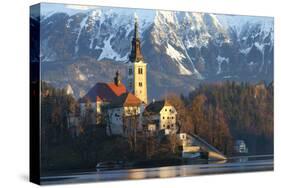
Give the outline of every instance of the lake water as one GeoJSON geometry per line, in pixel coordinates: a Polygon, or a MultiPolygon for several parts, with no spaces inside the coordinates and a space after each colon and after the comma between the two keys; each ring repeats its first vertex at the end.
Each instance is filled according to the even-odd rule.
{"type": "Polygon", "coordinates": [[[189,165],[171,166],[151,168],[124,169],[120,170],[100,171],[101,172],[93,171],[94,172],[75,173],[66,175],[56,176],[49,176],[41,177],[42,184],[52,184],[71,183],[92,182],[103,181],[126,180],[140,179],[153,178],[166,178],[184,176],[204,175],[211,174],[234,173],[244,172],[263,171],[268,171],[273,170],[274,163],[272,155],[259,155],[261,156],[234,157],[224,161],[208,162],[208,164],[197,164],[189,165]]]}

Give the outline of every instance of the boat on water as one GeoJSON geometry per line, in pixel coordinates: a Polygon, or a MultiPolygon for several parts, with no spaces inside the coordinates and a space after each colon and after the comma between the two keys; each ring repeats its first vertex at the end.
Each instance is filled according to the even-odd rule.
{"type": "Polygon", "coordinates": [[[122,169],[124,166],[124,162],[122,161],[107,161],[103,162],[99,162],[96,166],[96,170],[98,171],[111,170],[113,170],[122,169]]]}
{"type": "Polygon", "coordinates": [[[190,159],[199,159],[201,156],[200,152],[195,152],[197,153],[183,153],[183,158],[190,159]]]}
{"type": "Polygon", "coordinates": [[[208,153],[206,152],[182,152],[182,158],[185,159],[208,159],[208,153]]]}

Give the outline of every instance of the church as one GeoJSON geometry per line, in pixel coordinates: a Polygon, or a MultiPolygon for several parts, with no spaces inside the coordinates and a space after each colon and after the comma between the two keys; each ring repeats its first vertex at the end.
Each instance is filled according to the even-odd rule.
{"type": "Polygon", "coordinates": [[[108,135],[119,135],[126,136],[134,131],[141,132],[144,127],[150,127],[150,130],[157,133],[163,131],[167,134],[175,133],[176,129],[176,109],[166,101],[154,101],[148,105],[147,88],[147,65],[143,57],[141,50],[141,43],[138,28],[138,20],[135,18],[134,32],[131,45],[131,52],[129,56],[129,60],[127,63],[126,77],[127,81],[127,87],[122,83],[120,74],[118,70],[116,70],[116,74],[112,82],[107,83],[97,82],[88,92],[85,96],[79,99],[80,107],[80,115],[81,117],[85,116],[86,111],[90,107],[94,115],[91,119],[93,124],[100,124],[102,120],[106,122],[106,131],[108,135]]]}
{"type": "MultiPolygon", "coordinates": [[[[85,115],[86,110],[89,103],[96,115],[93,119],[93,124],[100,124],[100,119],[96,117],[105,116],[107,127],[107,135],[121,135],[126,136],[132,131],[136,130],[138,131],[142,131],[147,115],[144,118],[143,116],[147,106],[151,111],[151,107],[159,103],[148,104],[147,87],[147,65],[143,57],[141,50],[141,43],[138,31],[138,20],[135,18],[134,32],[131,44],[131,50],[127,64],[126,76],[127,82],[127,87],[122,83],[120,74],[117,69],[113,82],[105,83],[97,83],[90,89],[86,95],[79,100],[81,112],[81,116],[85,115]]],[[[155,128],[160,126],[160,129],[171,128],[166,122],[166,126],[155,124],[155,128]]],[[[172,126],[176,123],[175,110],[173,108],[174,118],[172,126]]],[[[153,116],[157,115],[161,111],[156,111],[153,116]]],[[[159,118],[163,117],[159,114],[159,118]]],[[[169,114],[165,116],[169,116],[169,114]]]]}
{"type": "Polygon", "coordinates": [[[137,134],[149,136],[156,136],[159,140],[170,135],[176,135],[176,142],[180,145],[183,158],[192,158],[207,155],[209,159],[226,159],[226,157],[213,147],[197,135],[181,132],[178,125],[177,118],[178,113],[175,107],[167,100],[161,100],[155,101],[154,99],[149,104],[147,93],[147,65],[141,52],[141,43],[138,31],[138,21],[135,19],[134,32],[131,44],[131,50],[127,64],[126,75],[127,87],[122,82],[120,73],[117,69],[114,77],[111,82],[106,83],[102,82],[98,82],[90,89],[86,95],[79,99],[80,109],[80,115],[69,116],[68,121],[68,127],[75,137],[79,135],[79,126],[85,117],[90,118],[90,124],[98,126],[101,125],[107,125],[101,128],[106,131],[107,136],[114,135],[136,139],[137,134]]]}

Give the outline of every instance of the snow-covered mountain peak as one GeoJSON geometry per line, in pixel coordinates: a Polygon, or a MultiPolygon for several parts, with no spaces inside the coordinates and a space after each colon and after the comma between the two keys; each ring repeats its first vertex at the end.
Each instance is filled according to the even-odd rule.
{"type": "Polygon", "coordinates": [[[217,19],[216,15],[212,14],[204,14],[203,18],[204,20],[205,25],[208,27],[212,27],[214,30],[214,32],[225,32],[225,30],[218,19],[217,19]]]}
{"type": "Polygon", "coordinates": [[[174,12],[170,11],[156,11],[156,15],[154,21],[155,24],[169,24],[174,25],[178,24],[176,17],[176,14],[174,12]]]}
{"type": "Polygon", "coordinates": [[[102,16],[102,10],[100,9],[94,9],[96,10],[92,10],[91,13],[91,17],[94,18],[101,18],[102,16]]]}
{"type": "Polygon", "coordinates": [[[263,31],[265,32],[269,32],[273,30],[273,19],[270,17],[253,16],[249,16],[231,15],[217,15],[217,17],[220,22],[226,28],[235,28],[237,31],[239,35],[241,31],[242,33],[243,28],[248,25],[248,26],[252,25],[252,26],[256,25],[260,25],[261,26],[263,31]]]}
{"type": "Polygon", "coordinates": [[[190,20],[190,29],[192,30],[196,30],[201,31],[199,30],[204,30],[206,29],[203,17],[204,14],[202,13],[190,13],[185,15],[188,16],[188,20],[190,20]]]}
{"type": "MultiPolygon", "coordinates": [[[[271,71],[270,65],[273,61],[272,57],[273,49],[273,19],[260,17],[245,17],[204,13],[198,13],[152,10],[103,7],[89,7],[80,9],[70,9],[65,7],[62,9],[50,9],[43,14],[42,24],[42,45],[40,57],[46,62],[53,61],[78,60],[85,57],[97,62],[110,61],[115,63],[125,62],[128,58],[131,48],[131,40],[133,35],[135,16],[138,17],[139,32],[141,39],[142,50],[144,58],[149,63],[151,70],[162,71],[168,74],[191,76],[198,75],[198,78],[222,77],[236,74],[242,70],[249,75],[254,74],[254,69],[262,73],[263,68],[268,75],[271,71]],[[163,71],[161,67],[166,67],[163,71]]],[[[81,68],[81,71],[76,73],[75,81],[86,81],[88,78],[81,68]]]]}

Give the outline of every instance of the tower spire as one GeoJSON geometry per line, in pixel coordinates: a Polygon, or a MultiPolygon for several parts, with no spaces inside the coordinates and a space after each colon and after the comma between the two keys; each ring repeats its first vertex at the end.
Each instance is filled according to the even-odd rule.
{"type": "Polygon", "coordinates": [[[147,81],[146,77],[147,73],[147,65],[144,61],[141,51],[140,38],[138,28],[138,18],[136,14],[135,13],[134,19],[135,23],[134,24],[134,30],[133,37],[131,43],[131,52],[129,56],[128,71],[128,91],[131,92],[142,101],[146,104],[147,104],[147,81]]]}
{"type": "Polygon", "coordinates": [[[143,60],[143,57],[141,51],[140,44],[140,40],[138,30],[138,18],[136,14],[136,12],[134,16],[135,22],[134,33],[132,41],[132,46],[131,53],[129,57],[129,60],[132,62],[138,62],[143,60]]]}
{"type": "Polygon", "coordinates": [[[134,38],[139,39],[138,26],[138,17],[136,13],[134,15],[135,23],[134,34],[134,38]]]}

